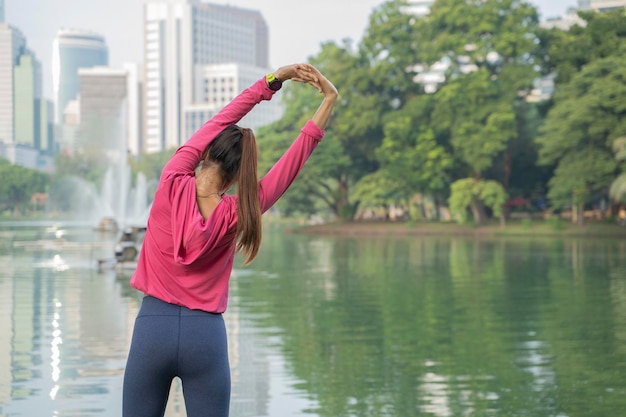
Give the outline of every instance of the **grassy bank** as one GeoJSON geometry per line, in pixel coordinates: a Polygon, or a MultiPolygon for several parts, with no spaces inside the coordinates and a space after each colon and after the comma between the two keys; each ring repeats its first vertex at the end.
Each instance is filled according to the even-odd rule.
{"type": "Polygon", "coordinates": [[[479,226],[471,226],[452,223],[435,223],[425,222],[411,223],[389,222],[363,222],[331,223],[320,225],[305,226],[289,229],[295,233],[350,236],[409,236],[413,235],[436,236],[481,236],[485,237],[512,236],[547,237],[599,237],[626,238],[626,226],[621,226],[617,224],[590,223],[581,226],[561,221],[557,222],[535,221],[509,222],[504,228],[497,224],[490,224],[479,226]]]}

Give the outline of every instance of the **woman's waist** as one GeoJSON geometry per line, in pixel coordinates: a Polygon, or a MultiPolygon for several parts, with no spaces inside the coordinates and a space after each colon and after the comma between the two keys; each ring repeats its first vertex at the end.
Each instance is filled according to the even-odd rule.
{"type": "Polygon", "coordinates": [[[144,293],[144,298],[143,298],[138,317],[145,316],[153,316],[157,315],[166,316],[178,316],[182,317],[187,316],[199,316],[214,315],[221,316],[221,313],[207,310],[188,307],[188,306],[165,301],[157,297],[150,295],[144,293]]]}

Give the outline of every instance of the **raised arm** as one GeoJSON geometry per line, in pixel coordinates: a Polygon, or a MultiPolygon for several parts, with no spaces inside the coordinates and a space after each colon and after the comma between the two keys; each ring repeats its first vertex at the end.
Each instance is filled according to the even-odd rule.
{"type": "MultiPolygon", "coordinates": [[[[243,91],[198,130],[192,136],[184,145],[180,147],[164,168],[164,172],[192,172],[198,164],[205,149],[214,138],[228,126],[235,124],[251,111],[255,106],[263,100],[270,100],[277,90],[270,89],[265,76],[243,91]]],[[[280,81],[292,80],[302,82],[314,82],[310,67],[302,64],[295,64],[281,67],[272,74],[280,81]]]]}
{"type": "Polygon", "coordinates": [[[314,80],[308,83],[317,88],[320,93],[324,94],[324,98],[313,117],[312,120],[320,129],[325,129],[332,113],[336,101],[338,96],[338,92],[334,85],[314,67],[311,67],[313,72],[314,80]]]}
{"type": "Polygon", "coordinates": [[[315,68],[310,66],[313,79],[309,81],[304,81],[318,89],[325,96],[312,118],[304,127],[296,140],[279,160],[261,180],[259,188],[259,195],[262,211],[267,211],[284,193],[293,182],[309,157],[322,138],[338,96],[337,90],[333,84],[315,68]]]}
{"type": "MultiPolygon", "coordinates": [[[[230,125],[235,124],[251,111],[261,100],[270,100],[274,94],[280,87],[275,90],[271,89],[267,81],[267,77],[263,77],[241,93],[227,105],[216,115],[204,124],[191,138],[185,145],[194,147],[203,152],[207,145],[225,128],[230,125]]],[[[314,76],[310,75],[312,67],[302,64],[294,64],[278,68],[273,74],[275,78],[281,82],[292,80],[302,82],[315,82],[314,76]]]]}

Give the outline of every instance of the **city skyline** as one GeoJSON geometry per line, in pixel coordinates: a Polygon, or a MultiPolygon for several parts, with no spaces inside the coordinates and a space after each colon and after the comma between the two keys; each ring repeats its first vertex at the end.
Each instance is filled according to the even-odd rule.
{"type": "MultiPolygon", "coordinates": [[[[142,64],[143,46],[143,0],[95,0],[87,3],[77,0],[56,0],[52,3],[39,0],[4,0],[5,21],[21,30],[27,40],[28,45],[42,62],[43,72],[43,93],[46,98],[53,98],[52,71],[52,55],[54,38],[59,29],[71,28],[95,31],[103,35],[109,47],[110,55],[109,61],[112,67],[120,68],[127,62],[142,64]],[[32,10],[39,10],[36,14],[32,15],[32,10]],[[125,13],[118,13],[123,9],[125,13]]],[[[209,3],[232,6],[260,11],[268,24],[270,44],[269,63],[272,68],[295,62],[302,62],[319,52],[320,45],[327,41],[339,42],[343,39],[351,39],[355,44],[359,42],[368,24],[372,9],[385,2],[380,0],[350,0],[339,2],[320,0],[314,9],[299,14],[305,17],[294,23],[293,13],[293,3],[286,0],[276,0],[270,3],[259,3],[252,0],[214,0],[209,3]]],[[[565,14],[566,8],[576,6],[576,0],[529,0],[539,9],[542,19],[565,14]]]]}

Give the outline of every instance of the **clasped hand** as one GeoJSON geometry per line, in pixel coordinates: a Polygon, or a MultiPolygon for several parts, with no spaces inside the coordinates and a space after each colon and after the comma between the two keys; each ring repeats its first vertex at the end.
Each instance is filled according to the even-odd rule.
{"type": "Polygon", "coordinates": [[[325,95],[325,97],[336,97],[338,93],[336,87],[315,67],[309,64],[295,64],[281,67],[275,72],[275,76],[282,81],[290,80],[308,84],[312,86],[325,95]]]}

